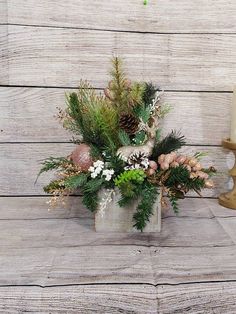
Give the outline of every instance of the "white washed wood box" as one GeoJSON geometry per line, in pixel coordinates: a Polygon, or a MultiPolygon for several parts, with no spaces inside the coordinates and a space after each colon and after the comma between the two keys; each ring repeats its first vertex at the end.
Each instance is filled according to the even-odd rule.
{"type": "MultiPolygon", "coordinates": [[[[102,189],[99,194],[99,207],[95,215],[95,230],[98,232],[141,232],[133,227],[134,222],[133,220],[133,216],[136,211],[138,201],[134,201],[131,205],[123,207],[119,206],[118,202],[120,198],[120,194],[118,190],[110,190],[102,189]],[[104,200],[108,200],[105,203],[104,200]]],[[[143,231],[144,232],[161,232],[161,208],[162,190],[158,195],[155,203],[153,209],[153,214],[150,219],[143,231]]]]}

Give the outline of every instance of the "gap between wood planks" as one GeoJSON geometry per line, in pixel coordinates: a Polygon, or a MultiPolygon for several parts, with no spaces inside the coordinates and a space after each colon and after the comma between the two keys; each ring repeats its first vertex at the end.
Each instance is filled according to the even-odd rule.
{"type": "Polygon", "coordinates": [[[98,31],[104,32],[125,33],[146,34],[167,35],[236,35],[236,33],[234,32],[180,32],[165,32],[145,31],[125,30],[110,29],[100,28],[83,27],[69,26],[61,26],[43,25],[33,24],[13,23],[0,23],[0,25],[7,26],[14,26],[33,27],[42,28],[63,29],[81,30],[98,31]]]}
{"type": "Polygon", "coordinates": [[[13,285],[9,284],[4,285],[0,285],[0,288],[7,287],[34,287],[45,288],[66,287],[87,286],[101,286],[105,285],[107,286],[128,285],[136,285],[140,286],[141,285],[145,285],[154,287],[165,286],[170,286],[191,285],[198,284],[221,283],[235,283],[236,281],[236,280],[232,280],[228,279],[230,280],[211,280],[186,282],[176,283],[164,283],[166,282],[155,284],[143,282],[130,282],[132,283],[126,282],[118,283],[114,282],[108,283],[91,283],[63,284],[44,285],[36,284],[21,284],[17,285],[17,284],[13,285]]]}
{"type": "MultiPolygon", "coordinates": [[[[79,89],[78,86],[52,86],[32,85],[4,84],[0,84],[0,87],[9,88],[33,88],[52,89],[79,89]]],[[[234,92],[231,90],[224,90],[220,91],[214,90],[183,90],[177,89],[179,90],[171,89],[164,89],[162,90],[166,93],[211,93],[222,94],[227,93],[231,94],[234,92]]],[[[95,88],[91,87],[91,89],[94,89],[99,91],[104,90],[105,87],[97,87],[95,88]]]]}

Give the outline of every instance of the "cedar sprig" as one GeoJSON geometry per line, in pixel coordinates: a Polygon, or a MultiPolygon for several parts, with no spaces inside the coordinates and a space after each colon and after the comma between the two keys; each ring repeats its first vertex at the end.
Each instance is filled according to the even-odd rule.
{"type": "Polygon", "coordinates": [[[39,172],[35,181],[35,183],[36,183],[40,175],[45,172],[51,171],[57,169],[67,169],[65,168],[69,165],[72,165],[72,163],[68,158],[62,157],[49,157],[42,161],[41,166],[42,164],[42,166],[39,172]]]}

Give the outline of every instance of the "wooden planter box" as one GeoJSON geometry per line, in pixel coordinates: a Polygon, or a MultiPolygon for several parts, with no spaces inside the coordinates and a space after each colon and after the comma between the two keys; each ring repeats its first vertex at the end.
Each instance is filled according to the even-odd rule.
{"type": "MultiPolygon", "coordinates": [[[[131,206],[121,207],[119,206],[118,201],[120,199],[120,195],[118,190],[115,191],[115,193],[112,193],[108,190],[103,189],[99,195],[100,200],[105,199],[110,195],[110,202],[107,202],[106,206],[99,205],[99,207],[95,215],[95,230],[98,232],[140,232],[135,228],[133,226],[133,215],[136,211],[138,201],[133,202],[131,206]]],[[[150,220],[143,231],[146,232],[161,232],[161,203],[162,193],[160,192],[155,203],[154,208],[153,214],[150,218],[150,220]]]]}

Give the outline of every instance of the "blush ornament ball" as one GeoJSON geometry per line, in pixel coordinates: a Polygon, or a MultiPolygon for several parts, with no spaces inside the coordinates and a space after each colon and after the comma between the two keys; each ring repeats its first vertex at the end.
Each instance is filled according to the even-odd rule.
{"type": "Polygon", "coordinates": [[[72,153],[70,157],[74,164],[79,166],[80,167],[82,171],[88,171],[89,167],[92,166],[93,162],[90,152],[91,152],[91,148],[86,144],[79,144],[72,153]]]}

